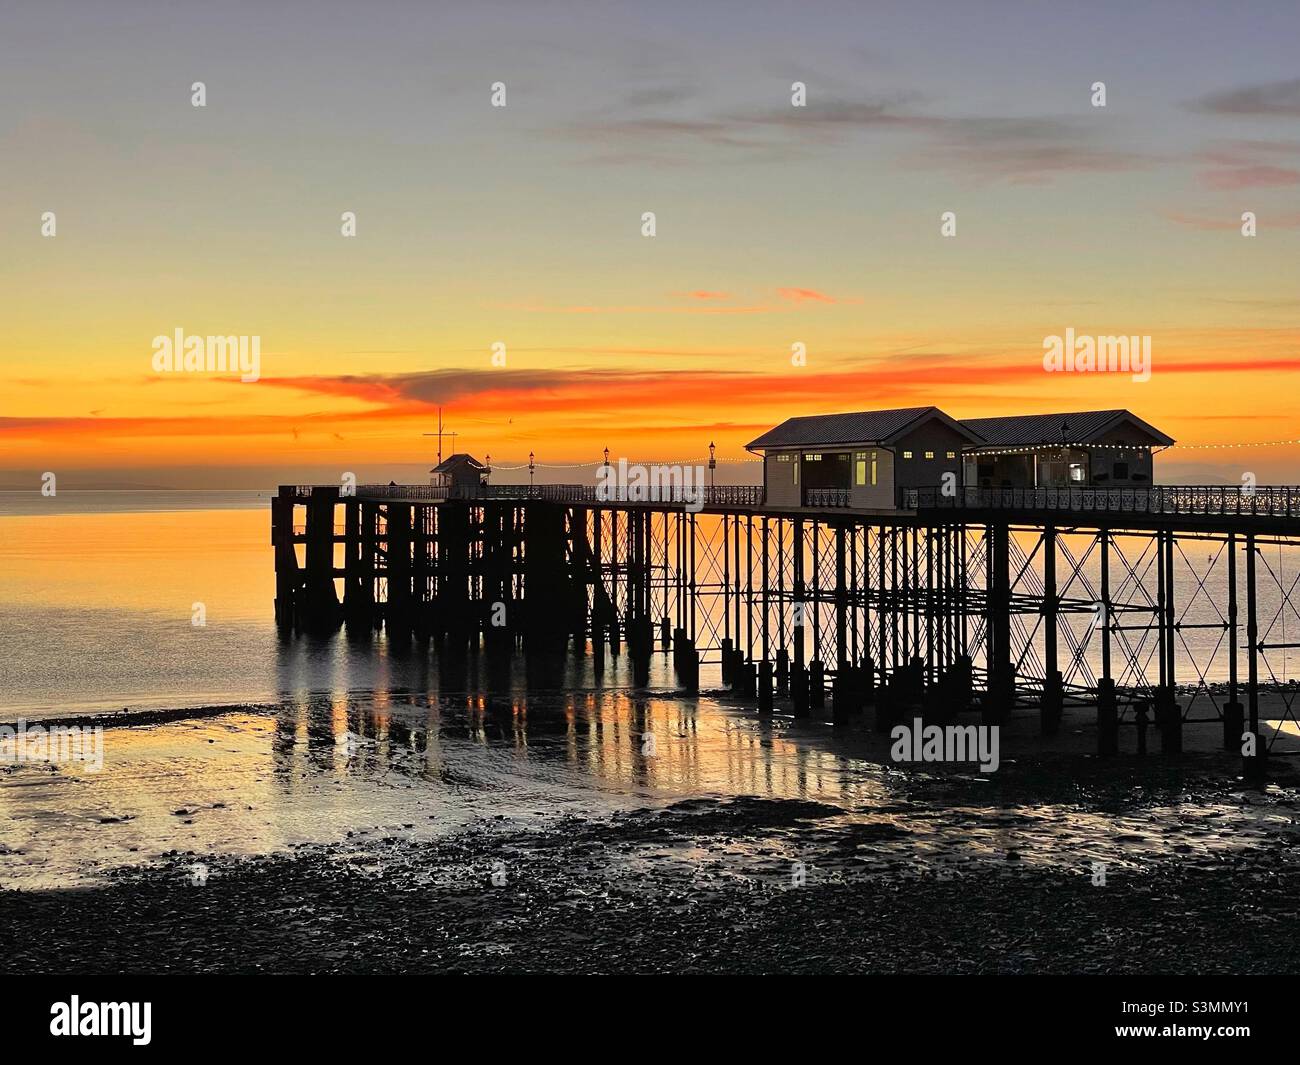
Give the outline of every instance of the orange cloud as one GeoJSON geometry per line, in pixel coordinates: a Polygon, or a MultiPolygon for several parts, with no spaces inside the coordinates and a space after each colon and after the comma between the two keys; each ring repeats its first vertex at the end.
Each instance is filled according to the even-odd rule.
{"type": "Polygon", "coordinates": [[[826,294],[810,289],[790,287],[782,287],[777,290],[777,294],[781,299],[797,303],[810,302],[820,302],[832,304],[839,302],[834,298],[826,294]]]}
{"type": "Polygon", "coordinates": [[[733,456],[762,429],[793,415],[934,403],[960,417],[1126,406],[1188,443],[1199,424],[1179,412],[1204,409],[1192,401],[1205,392],[1239,397],[1239,415],[1221,406],[1215,437],[1247,440],[1294,435],[1281,413],[1263,426],[1255,396],[1285,396],[1285,383],[1300,370],[1300,355],[1291,355],[1293,331],[1240,330],[1187,340],[1182,349],[1196,352],[1162,361],[1158,349],[1151,383],[1137,386],[1121,375],[1044,375],[1036,349],[1017,355],[964,356],[932,352],[871,358],[849,366],[795,369],[779,358],[776,372],[712,367],[656,370],[611,367],[546,369],[457,369],[393,374],[266,376],[256,386],[214,380],[210,387],[229,401],[184,416],[152,414],[0,417],[0,441],[8,468],[56,469],[72,464],[120,469],[157,464],[260,463],[287,470],[320,461],[352,466],[405,460],[422,455],[441,404],[461,446],[502,459],[534,451],[558,463],[610,448],[620,455],[691,454],[713,437],[722,456],[733,456]],[[1278,354],[1272,358],[1253,354],[1270,345],[1278,354]],[[1223,381],[1242,383],[1227,394],[1223,381]]]}

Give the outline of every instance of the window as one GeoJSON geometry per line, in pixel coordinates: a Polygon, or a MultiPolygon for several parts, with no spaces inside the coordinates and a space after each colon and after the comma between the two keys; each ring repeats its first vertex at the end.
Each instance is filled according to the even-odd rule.
{"type": "Polygon", "coordinates": [[[946,451],[946,459],[951,460],[955,459],[956,455],[955,451],[948,450],[950,451],[946,451]]]}
{"type": "Polygon", "coordinates": [[[865,485],[866,481],[866,461],[860,458],[855,460],[855,484],[859,486],[865,485]]]}
{"type": "Polygon", "coordinates": [[[870,482],[872,486],[877,486],[877,462],[876,453],[873,451],[870,463],[870,482]]]}
{"type": "Polygon", "coordinates": [[[905,459],[913,459],[913,452],[909,450],[904,450],[901,456],[905,459]]]}
{"type": "Polygon", "coordinates": [[[933,460],[935,457],[935,452],[931,451],[924,451],[924,458],[928,460],[933,460]]]}
{"type": "Polygon", "coordinates": [[[791,458],[789,454],[778,454],[775,459],[779,462],[790,462],[791,458]]]}

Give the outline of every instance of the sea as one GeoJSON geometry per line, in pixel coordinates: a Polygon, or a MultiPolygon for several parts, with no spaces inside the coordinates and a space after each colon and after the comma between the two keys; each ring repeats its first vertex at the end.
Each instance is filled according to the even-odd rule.
{"type": "MultiPolygon", "coordinates": [[[[869,728],[845,733],[826,722],[759,716],[751,708],[706,691],[719,683],[713,666],[702,671],[702,696],[679,693],[666,656],[656,654],[648,683],[635,683],[625,658],[572,657],[541,685],[523,660],[489,673],[481,661],[450,680],[426,645],[374,635],[282,636],[275,628],[269,492],[60,491],[57,496],[0,492],[0,722],[8,724],[126,715],[103,732],[103,764],[0,764],[0,888],[64,887],[98,883],[122,870],[172,854],[255,856],[376,834],[437,835],[490,819],[543,827],[564,816],[609,817],[621,810],[706,798],[720,801],[739,796],[810,800],[837,806],[845,817],[908,823],[891,860],[924,863],[955,854],[992,861],[1014,849],[1019,860],[1079,863],[1083,856],[1109,853],[1116,862],[1152,860],[1177,843],[1208,848],[1248,845],[1248,807],[1170,804],[1128,819],[1087,812],[1046,792],[1009,819],[1003,801],[939,805],[902,799],[905,779],[869,728]],[[186,710],[161,721],[150,712],[186,710]],[[1117,832],[1130,841],[1116,854],[1117,832]]],[[[1214,618],[1227,598],[1212,568],[1195,617],[1214,618]]],[[[1179,646],[1189,675],[1210,659],[1194,644],[1179,646]]],[[[1294,560],[1278,556],[1284,579],[1294,560]]],[[[971,767],[972,788],[985,783],[971,767]]]]}

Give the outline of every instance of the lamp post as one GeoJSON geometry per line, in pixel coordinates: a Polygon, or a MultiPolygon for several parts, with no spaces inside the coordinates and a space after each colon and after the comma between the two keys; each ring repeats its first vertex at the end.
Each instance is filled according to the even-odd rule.
{"type": "Polygon", "coordinates": [[[1062,444],[1061,461],[1064,468],[1063,474],[1065,485],[1068,489],[1071,485],[1070,456],[1068,441],[1069,428],[1067,420],[1063,419],[1061,426],[1061,436],[1062,444]]]}
{"type": "Polygon", "coordinates": [[[485,485],[489,483],[492,470],[490,453],[485,455],[486,464],[485,471],[485,478],[484,483],[485,485]]]}
{"type": "Polygon", "coordinates": [[[534,471],[535,467],[534,454],[531,450],[529,456],[529,467],[528,465],[530,480],[530,492],[534,484],[534,471]]]}
{"type": "Polygon", "coordinates": [[[714,488],[716,464],[715,449],[715,444],[711,441],[709,445],[709,462],[708,466],[710,473],[710,489],[714,488]]]}

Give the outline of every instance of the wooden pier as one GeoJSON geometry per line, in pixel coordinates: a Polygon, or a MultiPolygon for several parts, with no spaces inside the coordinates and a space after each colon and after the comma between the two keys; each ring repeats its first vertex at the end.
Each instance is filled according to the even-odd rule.
{"type": "Polygon", "coordinates": [[[1248,770],[1257,775],[1280,730],[1296,721],[1285,661],[1299,627],[1300,489],[1155,486],[1146,488],[960,489],[955,495],[903,488],[891,510],[851,511],[833,493],[798,508],[765,507],[759,486],[717,486],[686,498],[601,500],[592,486],[490,486],[454,489],[391,485],[358,487],[352,495],[336,486],[282,486],[272,504],[277,624],[286,631],[330,632],[343,625],[429,639],[443,654],[509,648],[533,655],[628,653],[642,677],[653,653],[671,654],[682,688],[698,690],[701,663],[720,665],[723,682],[767,712],[779,698],[800,717],[824,711],[842,722],[870,710],[879,730],[917,714],[938,722],[969,712],[994,725],[1018,707],[1036,707],[1044,735],[1055,735],[1067,706],[1095,712],[1100,754],[1116,752],[1120,727],[1153,728],[1165,753],[1180,752],[1185,722],[1221,721],[1224,749],[1243,752],[1248,770]],[[1260,734],[1260,700],[1265,695],[1284,709],[1272,734],[1260,734]]]}

